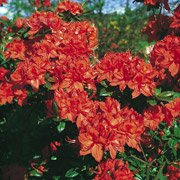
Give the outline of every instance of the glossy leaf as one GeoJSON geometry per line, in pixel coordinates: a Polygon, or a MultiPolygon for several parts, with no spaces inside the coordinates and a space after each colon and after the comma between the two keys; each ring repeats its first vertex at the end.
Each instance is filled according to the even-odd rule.
{"type": "Polygon", "coordinates": [[[66,123],[63,121],[61,121],[57,127],[58,132],[60,133],[65,129],[66,123]]]}
{"type": "Polygon", "coordinates": [[[106,96],[104,97],[108,96],[110,96],[114,93],[113,92],[109,92],[105,89],[101,89],[100,94],[100,96],[106,96]]]}
{"type": "Polygon", "coordinates": [[[75,168],[72,168],[70,169],[66,172],[65,177],[70,178],[72,178],[78,176],[79,174],[76,170],[75,168]]]}
{"type": "Polygon", "coordinates": [[[30,171],[30,176],[38,177],[42,177],[42,174],[36,171],[37,170],[34,170],[30,171]]]}

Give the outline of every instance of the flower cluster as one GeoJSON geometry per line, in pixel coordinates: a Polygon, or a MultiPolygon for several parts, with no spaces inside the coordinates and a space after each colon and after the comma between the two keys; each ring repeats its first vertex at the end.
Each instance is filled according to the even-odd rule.
{"type": "Polygon", "coordinates": [[[157,14],[150,16],[149,19],[147,26],[143,29],[143,33],[147,34],[148,36],[148,41],[151,42],[155,40],[155,41],[163,39],[167,34],[169,30],[170,22],[170,18],[171,17],[160,14],[157,14]]]}
{"type": "Polygon", "coordinates": [[[176,163],[175,164],[175,165],[169,165],[167,169],[168,171],[166,175],[167,176],[169,180],[178,180],[180,177],[180,173],[179,168],[175,167],[176,164],[178,167],[180,163],[180,162],[176,163]]]}
{"type": "Polygon", "coordinates": [[[161,71],[168,70],[173,77],[174,77],[179,73],[180,63],[180,58],[179,60],[180,54],[180,37],[174,36],[169,36],[171,35],[167,36],[162,40],[157,42],[155,45],[151,54],[150,60],[152,65],[153,66],[159,71],[161,71]]]}
{"type": "Polygon", "coordinates": [[[144,122],[145,126],[150,128],[150,129],[154,130],[159,126],[160,122],[162,122],[163,121],[165,117],[162,111],[162,108],[160,106],[156,105],[157,106],[151,106],[147,109],[144,112],[144,122]]]}
{"type": "Polygon", "coordinates": [[[122,160],[116,160],[108,159],[107,161],[103,162],[98,165],[98,170],[96,173],[95,171],[96,175],[94,179],[95,180],[120,180],[118,179],[125,180],[134,180],[134,175],[132,171],[130,171],[129,167],[128,169],[128,165],[127,161],[125,164],[122,160]]]}
{"type": "Polygon", "coordinates": [[[170,101],[170,102],[162,106],[157,105],[153,106],[151,106],[147,109],[145,109],[143,114],[144,122],[145,127],[147,127],[153,130],[154,130],[159,126],[160,122],[164,121],[165,122],[170,126],[172,125],[173,121],[173,119],[178,118],[180,116],[179,111],[180,113],[180,98],[177,98],[173,100],[175,101],[170,101]]]}
{"type": "Polygon", "coordinates": [[[132,109],[130,109],[127,107],[120,109],[120,104],[115,100],[111,98],[107,98],[105,102],[101,102],[90,100],[87,93],[83,91],[77,90],[73,92],[68,93],[61,90],[55,90],[55,101],[59,109],[59,114],[60,118],[64,119],[68,119],[73,122],[76,122],[77,126],[79,130],[79,135],[78,139],[81,144],[81,148],[80,155],[84,155],[91,154],[98,162],[102,160],[104,151],[109,151],[112,158],[115,159],[117,151],[124,152],[124,148],[125,144],[140,151],[138,144],[140,141],[140,137],[144,130],[143,119],[141,115],[140,115],[132,109]]]}
{"type": "Polygon", "coordinates": [[[172,101],[164,105],[163,109],[164,115],[165,113],[165,117],[164,121],[169,125],[172,125],[173,121],[173,119],[178,118],[180,117],[180,112],[179,114],[180,110],[180,98],[176,98],[176,99],[173,100],[175,101],[172,101]]]}
{"type": "Polygon", "coordinates": [[[176,32],[180,32],[180,4],[174,11],[174,16],[173,14],[172,20],[170,26],[170,28],[175,29],[178,31],[176,32]]]}
{"type": "Polygon", "coordinates": [[[87,92],[83,91],[82,91],[79,89],[72,91],[68,93],[61,89],[60,90],[56,90],[54,95],[54,99],[59,109],[59,114],[60,118],[65,119],[67,119],[73,122],[78,121],[78,123],[80,123],[79,121],[84,120],[81,118],[85,117],[84,118],[88,116],[93,116],[95,112],[94,112],[96,109],[96,104],[88,98],[88,96],[87,92]]]}
{"type": "Polygon", "coordinates": [[[1,105],[5,104],[6,102],[11,103],[13,98],[17,98],[16,96],[22,100],[19,102],[20,106],[27,95],[26,89],[31,86],[33,90],[37,92],[41,85],[45,85],[47,80],[51,85],[51,89],[54,90],[58,88],[65,88],[69,91],[73,90],[73,88],[83,90],[84,86],[90,89],[95,89],[94,80],[95,74],[89,60],[89,56],[91,56],[97,44],[97,32],[96,28],[86,21],[82,22],[75,22],[67,23],[60,18],[56,13],[50,12],[37,12],[27,19],[17,19],[15,25],[18,27],[29,27],[28,35],[28,39],[24,39],[16,38],[6,45],[4,53],[5,60],[9,59],[16,62],[15,69],[11,72],[3,68],[1,74],[5,75],[6,79],[1,79],[2,93],[0,97],[1,105]],[[13,91],[17,91],[15,95],[13,91]]]}
{"type": "Polygon", "coordinates": [[[155,41],[162,40],[165,36],[170,35],[176,35],[178,36],[180,32],[179,20],[180,18],[180,5],[174,10],[174,14],[172,17],[170,16],[165,15],[161,14],[153,14],[153,15],[149,17],[149,20],[147,26],[143,29],[143,33],[147,34],[148,36],[148,41],[151,42],[155,40],[155,41]]]}
{"type": "Polygon", "coordinates": [[[154,80],[158,73],[154,70],[150,64],[148,64],[143,60],[137,57],[132,57],[129,52],[125,53],[107,53],[104,57],[99,63],[96,67],[98,74],[98,81],[106,80],[109,81],[111,86],[119,86],[120,91],[122,91],[127,87],[128,87],[133,90],[132,97],[135,98],[142,94],[146,96],[151,96],[154,91],[155,86],[156,88],[156,82],[155,84],[154,80]]]}
{"type": "Polygon", "coordinates": [[[140,115],[132,109],[130,109],[127,107],[121,109],[119,103],[115,100],[111,98],[107,98],[105,102],[95,102],[98,103],[97,110],[93,112],[95,114],[89,113],[85,116],[80,114],[77,119],[77,125],[79,129],[79,139],[81,146],[80,155],[86,155],[91,153],[94,158],[98,162],[102,160],[104,151],[109,151],[111,158],[114,159],[116,158],[116,152],[124,152],[124,147],[126,143],[130,147],[137,149],[139,151],[141,151],[138,144],[140,141],[140,137],[144,130],[143,119],[141,115],[140,115]]]}

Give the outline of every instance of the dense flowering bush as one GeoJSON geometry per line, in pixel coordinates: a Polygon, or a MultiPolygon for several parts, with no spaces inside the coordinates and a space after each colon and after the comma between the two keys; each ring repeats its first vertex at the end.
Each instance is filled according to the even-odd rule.
{"type": "MultiPolygon", "coordinates": [[[[8,168],[15,169],[22,175],[19,179],[26,178],[41,177],[47,179],[62,179],[66,178],[89,179],[103,179],[107,180],[116,179],[128,180],[135,179],[161,179],[165,177],[179,179],[179,162],[178,157],[179,139],[179,116],[180,108],[179,85],[180,39],[177,35],[178,29],[178,7],[175,11],[172,19],[163,24],[164,16],[159,15],[157,20],[155,15],[150,21],[148,27],[153,29],[154,32],[146,30],[153,40],[159,40],[155,45],[150,56],[150,64],[137,56],[133,56],[130,52],[110,52],[105,54],[103,58],[99,60],[95,52],[98,47],[97,30],[93,23],[79,18],[83,12],[82,6],[69,0],[58,3],[55,9],[51,11],[47,10],[37,11],[27,18],[18,18],[12,25],[7,18],[1,18],[1,34],[0,38],[1,44],[0,91],[0,108],[2,112],[0,116],[1,123],[0,132],[2,137],[0,142],[3,147],[1,151],[2,159],[0,165],[3,169],[2,178],[13,178],[12,172],[8,172],[8,168]],[[168,31],[175,28],[174,34],[159,36],[160,31],[168,31]],[[160,28],[155,28],[156,23],[160,24],[160,28]]],[[[145,1],[145,4],[157,5],[157,3],[163,3],[168,10],[167,1],[145,1]]],[[[36,6],[50,6],[50,1],[35,1],[36,6]]]]}

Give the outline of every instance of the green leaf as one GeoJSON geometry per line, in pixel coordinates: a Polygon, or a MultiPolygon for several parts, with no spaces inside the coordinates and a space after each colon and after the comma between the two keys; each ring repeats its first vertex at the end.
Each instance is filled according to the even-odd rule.
{"type": "Polygon", "coordinates": [[[135,176],[137,180],[143,180],[143,178],[138,174],[135,175],[135,176]]]}
{"type": "Polygon", "coordinates": [[[7,36],[9,37],[13,37],[14,35],[14,33],[8,33],[7,36]]]}
{"type": "Polygon", "coordinates": [[[174,135],[178,138],[180,138],[180,127],[177,126],[177,124],[175,124],[174,129],[174,135]]]}
{"type": "Polygon", "coordinates": [[[27,32],[23,34],[24,39],[25,38],[29,37],[29,36],[28,32],[27,32]]]}
{"type": "Polygon", "coordinates": [[[165,163],[159,170],[159,171],[156,177],[155,176],[155,180],[168,180],[167,177],[163,175],[163,169],[165,165],[165,163]]]}
{"type": "Polygon", "coordinates": [[[168,180],[167,177],[162,174],[162,171],[159,175],[159,180],[168,180]]]}
{"type": "Polygon", "coordinates": [[[51,118],[53,121],[58,122],[61,120],[59,117],[55,117],[51,118]]]}
{"type": "Polygon", "coordinates": [[[176,98],[179,97],[180,97],[180,93],[172,91],[163,91],[165,92],[157,93],[154,95],[160,100],[165,101],[169,101],[167,102],[172,101],[176,98]]]}
{"type": "Polygon", "coordinates": [[[59,180],[60,178],[60,176],[53,176],[53,178],[52,176],[53,180],[59,180]]]}
{"type": "Polygon", "coordinates": [[[7,20],[7,21],[1,18],[0,21],[4,26],[7,26],[12,27],[12,25],[11,21],[7,20]]]}
{"type": "Polygon", "coordinates": [[[168,143],[169,147],[173,149],[177,143],[177,140],[171,139],[169,139],[168,143]]]}
{"type": "Polygon", "coordinates": [[[101,81],[100,83],[103,87],[107,88],[108,86],[105,81],[101,81]]]}
{"type": "Polygon", "coordinates": [[[178,92],[174,92],[173,97],[174,98],[180,98],[180,93],[178,92]]]}
{"type": "Polygon", "coordinates": [[[52,107],[56,114],[57,116],[59,113],[59,109],[55,101],[53,101],[53,103],[52,107]]]}
{"type": "Polygon", "coordinates": [[[51,87],[52,86],[50,82],[46,81],[45,85],[44,85],[49,91],[51,87]]]}
{"type": "Polygon", "coordinates": [[[174,92],[172,91],[165,91],[161,93],[160,92],[159,96],[164,97],[168,97],[173,96],[174,92]]]}
{"type": "Polygon", "coordinates": [[[66,172],[65,177],[71,178],[74,177],[78,176],[79,174],[76,170],[75,168],[72,168],[70,169],[66,172]]]}
{"type": "Polygon", "coordinates": [[[100,94],[100,96],[110,96],[114,93],[113,92],[109,92],[105,90],[107,89],[101,89],[100,94]]]}
{"type": "Polygon", "coordinates": [[[38,159],[42,156],[36,155],[32,158],[34,159],[38,159]]]}
{"type": "Polygon", "coordinates": [[[38,177],[42,177],[42,174],[41,174],[35,170],[31,170],[33,171],[30,171],[30,176],[38,177]]]}
{"type": "Polygon", "coordinates": [[[51,156],[51,160],[53,161],[57,160],[57,157],[55,156],[51,156]]]}
{"type": "Polygon", "coordinates": [[[65,128],[66,123],[63,121],[61,121],[57,127],[58,132],[61,133],[65,128]]]}
{"type": "Polygon", "coordinates": [[[4,61],[5,60],[2,54],[0,52],[0,59],[2,59],[4,61]]]}
{"type": "Polygon", "coordinates": [[[157,102],[158,101],[154,100],[151,99],[147,101],[149,104],[153,106],[157,104],[157,102]]]}
{"type": "Polygon", "coordinates": [[[158,89],[157,87],[154,91],[155,91],[156,95],[160,94],[161,92],[161,88],[158,89]]]}
{"type": "Polygon", "coordinates": [[[173,98],[172,97],[168,97],[156,96],[158,99],[159,100],[168,102],[173,101],[173,98]]]}

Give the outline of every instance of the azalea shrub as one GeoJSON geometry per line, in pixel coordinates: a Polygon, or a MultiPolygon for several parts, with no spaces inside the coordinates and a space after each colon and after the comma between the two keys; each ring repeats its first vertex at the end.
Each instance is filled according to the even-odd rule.
{"type": "MultiPolygon", "coordinates": [[[[149,57],[148,62],[137,56],[132,55],[129,51],[125,52],[107,52],[100,60],[97,55],[98,47],[98,30],[92,22],[82,18],[83,8],[80,4],[66,0],[58,3],[55,8],[51,8],[50,1],[35,1],[38,10],[29,17],[18,18],[13,22],[6,17],[0,17],[0,53],[0,135],[1,179],[88,179],[101,180],[162,179],[178,180],[180,176],[179,145],[180,130],[179,125],[180,100],[179,89],[180,39],[179,34],[180,30],[179,23],[179,5],[174,11],[173,16],[164,18],[159,14],[154,14],[143,31],[148,34],[150,40],[157,40],[149,57]],[[161,36],[158,32],[163,32],[161,36]],[[160,24],[159,28],[155,27],[160,24]]],[[[164,7],[169,10],[167,1],[158,1],[154,4],[151,4],[152,8],[164,7]]]]}

